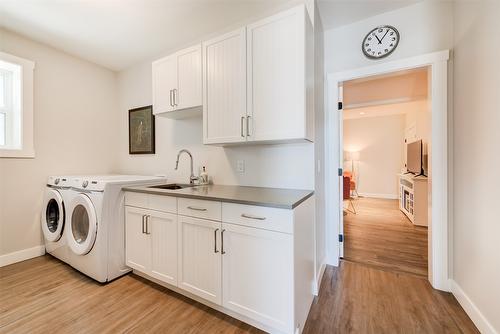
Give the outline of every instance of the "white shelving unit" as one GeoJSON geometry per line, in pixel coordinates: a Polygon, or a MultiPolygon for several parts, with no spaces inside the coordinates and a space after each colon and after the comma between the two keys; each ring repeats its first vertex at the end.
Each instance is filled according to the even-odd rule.
{"type": "Polygon", "coordinates": [[[424,176],[415,176],[412,174],[399,174],[399,208],[410,220],[415,225],[428,227],[428,178],[424,176]]]}

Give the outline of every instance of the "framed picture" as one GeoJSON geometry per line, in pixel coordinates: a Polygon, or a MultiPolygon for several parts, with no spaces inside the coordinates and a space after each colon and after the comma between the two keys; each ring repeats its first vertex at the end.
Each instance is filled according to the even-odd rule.
{"type": "Polygon", "coordinates": [[[155,117],[152,112],[152,106],[146,106],[129,110],[129,154],[155,154],[155,117]]]}

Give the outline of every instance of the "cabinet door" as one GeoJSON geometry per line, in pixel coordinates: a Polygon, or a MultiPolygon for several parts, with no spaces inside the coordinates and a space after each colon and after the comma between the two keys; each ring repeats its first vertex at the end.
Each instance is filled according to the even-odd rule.
{"type": "Polygon", "coordinates": [[[179,250],[179,271],[179,287],[193,294],[220,305],[221,303],[221,276],[220,231],[221,223],[212,221],[180,216],[178,216],[179,228],[178,234],[179,250]]]}
{"type": "Polygon", "coordinates": [[[222,225],[224,248],[225,254],[222,255],[223,281],[223,306],[238,313],[285,332],[293,332],[293,235],[224,223],[222,225]]]}
{"type": "Polygon", "coordinates": [[[193,47],[182,50],[177,53],[177,86],[174,95],[174,104],[176,105],[175,109],[183,109],[190,108],[202,105],[202,91],[201,44],[200,44],[193,47]]]}
{"type": "Polygon", "coordinates": [[[125,244],[126,264],[132,268],[148,274],[150,263],[151,256],[150,252],[151,248],[150,239],[148,234],[146,234],[145,217],[148,213],[148,211],[143,209],[126,206],[125,209],[125,220],[126,228],[125,233],[126,239],[125,244]]]}
{"type": "Polygon", "coordinates": [[[177,57],[174,55],[155,61],[152,65],[152,74],[153,82],[152,80],[153,92],[153,113],[155,114],[172,111],[175,109],[174,100],[174,91],[177,87],[177,57]]]}
{"type": "Polygon", "coordinates": [[[177,215],[173,214],[151,211],[150,210],[148,221],[148,232],[151,239],[151,276],[167,283],[177,286],[177,215]]]}
{"type": "Polygon", "coordinates": [[[203,58],[204,88],[203,92],[204,106],[203,114],[204,130],[204,144],[241,142],[246,140],[246,29],[243,28],[232,32],[203,43],[203,58]]]}
{"type": "Polygon", "coordinates": [[[250,117],[250,127],[249,140],[257,141],[305,138],[306,119],[305,106],[305,8],[301,6],[261,20],[247,27],[247,87],[248,91],[247,100],[248,105],[247,112],[250,117]]]}

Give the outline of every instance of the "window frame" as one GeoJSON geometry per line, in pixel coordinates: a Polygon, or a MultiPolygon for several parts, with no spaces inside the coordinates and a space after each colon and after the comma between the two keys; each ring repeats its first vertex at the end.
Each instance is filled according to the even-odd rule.
{"type": "Polygon", "coordinates": [[[33,104],[33,78],[35,63],[29,60],[6,53],[0,51],[0,60],[13,64],[21,66],[20,83],[21,88],[20,115],[20,130],[21,134],[20,143],[20,148],[10,148],[0,147],[0,158],[35,158],[34,141],[34,135],[33,131],[34,125],[33,104]]]}

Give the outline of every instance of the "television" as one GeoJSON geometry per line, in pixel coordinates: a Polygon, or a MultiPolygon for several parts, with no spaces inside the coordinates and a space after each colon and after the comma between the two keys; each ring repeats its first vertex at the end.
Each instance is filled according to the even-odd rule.
{"type": "Polygon", "coordinates": [[[423,145],[422,140],[418,140],[407,144],[407,171],[414,174],[418,175],[423,174],[422,155],[423,157],[423,145]]]}

